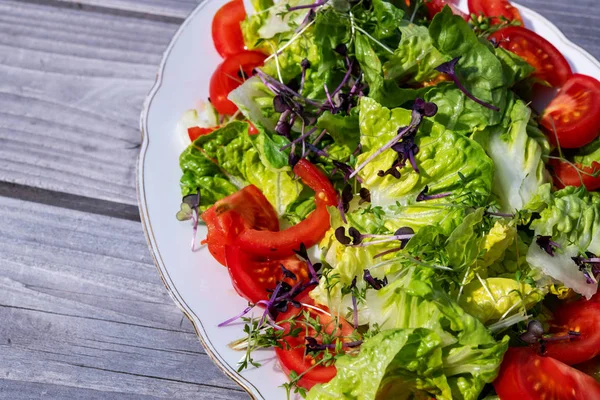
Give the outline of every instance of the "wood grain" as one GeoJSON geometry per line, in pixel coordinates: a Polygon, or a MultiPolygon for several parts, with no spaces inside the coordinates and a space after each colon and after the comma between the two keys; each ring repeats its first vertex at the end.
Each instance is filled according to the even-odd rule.
{"type": "Polygon", "coordinates": [[[0,399],[32,399],[43,398],[86,399],[103,398],[242,399],[248,397],[237,385],[222,374],[203,350],[190,324],[172,302],[155,270],[139,223],[0,197],[0,322],[0,399]]]}
{"type": "Polygon", "coordinates": [[[177,26],[168,23],[4,0],[0,4],[0,121],[0,180],[53,190],[136,205],[135,181],[135,166],[141,139],[138,122],[143,100],[153,83],[161,56],[177,26]]]}

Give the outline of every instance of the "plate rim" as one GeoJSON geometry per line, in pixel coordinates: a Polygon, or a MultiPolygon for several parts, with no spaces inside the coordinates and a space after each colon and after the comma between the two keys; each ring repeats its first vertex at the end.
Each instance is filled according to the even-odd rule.
{"type": "MultiPolygon", "coordinates": [[[[144,165],[150,140],[148,133],[148,119],[150,107],[156,95],[163,85],[165,69],[168,59],[180,36],[191,22],[204,8],[208,4],[216,0],[204,0],[194,8],[177,30],[171,39],[167,48],[163,53],[154,84],[145,98],[140,117],[140,131],[142,141],[136,164],[136,192],[142,227],[154,263],[166,289],[173,301],[191,323],[198,338],[210,358],[218,368],[241,387],[254,400],[265,398],[251,382],[229,366],[213,345],[208,337],[200,319],[188,305],[178,291],[176,286],[170,278],[168,271],[160,253],[154,234],[147,207],[144,180],[144,165]]],[[[573,42],[551,21],[537,12],[517,2],[512,2],[518,9],[544,25],[555,34],[563,44],[575,50],[600,69],[600,61],[579,45],[573,42]]]]}

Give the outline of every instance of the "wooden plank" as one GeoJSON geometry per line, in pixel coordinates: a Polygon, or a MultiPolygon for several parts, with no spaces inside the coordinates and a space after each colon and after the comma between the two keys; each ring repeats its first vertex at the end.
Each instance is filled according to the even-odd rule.
{"type": "Polygon", "coordinates": [[[202,348],[191,325],[173,303],[155,270],[139,223],[125,220],[0,197],[0,340],[0,398],[13,399],[62,398],[96,398],[243,399],[248,397],[236,384],[221,373],[202,348]]]}
{"type": "Polygon", "coordinates": [[[153,84],[162,54],[178,25],[168,23],[26,3],[19,1],[5,0],[0,3],[0,127],[0,180],[47,189],[136,205],[135,180],[135,165],[141,140],[138,123],[143,100],[153,84]]]}

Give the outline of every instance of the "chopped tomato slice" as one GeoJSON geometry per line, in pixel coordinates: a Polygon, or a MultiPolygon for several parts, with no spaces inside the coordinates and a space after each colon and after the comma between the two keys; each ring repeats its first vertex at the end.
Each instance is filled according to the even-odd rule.
{"type": "Polygon", "coordinates": [[[496,391],[501,400],[542,400],[546,399],[561,400],[573,400],[600,399],[600,385],[591,377],[553,358],[539,356],[532,348],[509,348],[502,363],[499,375],[493,384],[496,391]]]}
{"type": "Polygon", "coordinates": [[[243,297],[252,303],[256,303],[262,300],[268,300],[269,294],[277,285],[282,280],[292,286],[299,282],[305,282],[309,280],[309,272],[306,263],[302,261],[295,256],[291,256],[283,259],[256,257],[249,254],[236,246],[226,246],[225,252],[226,256],[226,264],[234,287],[239,295],[243,297]],[[296,275],[296,279],[285,278],[281,267],[282,265],[289,271],[296,275]]]}
{"type": "Polygon", "coordinates": [[[321,170],[306,159],[301,159],[294,168],[294,173],[308,186],[315,191],[315,197],[316,209],[303,221],[283,231],[275,232],[253,229],[248,229],[241,232],[236,241],[236,245],[248,253],[264,257],[286,257],[294,254],[294,250],[299,249],[302,243],[308,248],[318,243],[330,227],[330,221],[327,206],[337,205],[337,194],[328,178],[321,170]]]}
{"type": "Polygon", "coordinates": [[[195,141],[198,137],[211,133],[217,129],[219,128],[217,127],[212,127],[208,128],[202,127],[191,127],[189,128],[188,129],[188,135],[191,141],[195,141]]]}
{"type": "Polygon", "coordinates": [[[447,4],[451,9],[454,14],[460,16],[467,21],[471,18],[465,13],[460,10],[457,5],[458,1],[456,0],[425,0],[425,5],[427,9],[429,18],[432,19],[437,14],[442,11],[447,4]]]}
{"type": "Polygon", "coordinates": [[[248,121],[249,125],[249,135],[255,135],[260,133],[258,129],[255,126],[255,125],[248,121]]]}
{"type": "Polygon", "coordinates": [[[494,25],[502,22],[502,17],[510,21],[519,21],[523,26],[523,20],[517,8],[512,5],[509,0],[468,0],[469,12],[478,15],[482,14],[487,17],[491,17],[494,25]]]}
{"type": "Polygon", "coordinates": [[[216,13],[212,22],[212,36],[215,47],[218,53],[223,57],[227,57],[241,52],[245,50],[245,46],[240,24],[245,20],[246,16],[244,5],[242,0],[233,0],[222,6],[216,13]]]}
{"type": "Polygon", "coordinates": [[[201,215],[208,228],[208,234],[205,241],[208,245],[208,249],[216,260],[225,266],[225,247],[233,243],[240,233],[247,229],[252,229],[258,231],[266,230],[279,231],[279,224],[276,212],[268,201],[256,186],[250,185],[227,197],[218,201],[201,215]]]}
{"type": "MultiPolygon", "coordinates": [[[[289,376],[291,371],[302,376],[298,382],[299,386],[309,390],[316,384],[328,382],[335,377],[337,371],[334,365],[315,365],[319,360],[319,355],[315,358],[306,352],[306,336],[314,337],[318,342],[322,344],[322,336],[317,334],[313,328],[307,328],[306,321],[302,313],[308,310],[310,317],[319,321],[324,333],[337,337],[346,342],[350,341],[354,330],[352,326],[342,318],[334,319],[328,309],[319,306],[320,311],[310,307],[296,308],[289,304],[288,311],[277,316],[277,324],[284,328],[286,334],[293,329],[301,328],[297,336],[293,337],[283,334],[285,343],[281,343],[281,348],[276,348],[276,354],[285,373],[289,376]],[[293,322],[281,322],[291,320],[293,322]]],[[[296,298],[298,302],[312,306],[316,305],[305,291],[296,298]]]]}
{"type": "Polygon", "coordinates": [[[584,299],[579,301],[560,306],[555,312],[551,324],[551,332],[557,335],[568,334],[569,331],[579,332],[580,335],[570,340],[560,341],[550,341],[545,344],[545,356],[552,357],[568,365],[573,365],[585,362],[600,355],[600,304],[596,300],[590,301],[584,299]]]}
{"type": "Polygon", "coordinates": [[[254,51],[245,51],[232,55],[226,58],[217,68],[211,77],[209,89],[210,101],[215,108],[220,114],[229,115],[233,115],[237,110],[237,106],[227,98],[230,92],[238,87],[244,82],[246,78],[252,75],[254,68],[258,67],[262,65],[266,56],[262,53],[254,51]]]}
{"type": "Polygon", "coordinates": [[[597,110],[597,106],[600,102],[600,82],[594,78],[585,75],[574,74],[565,84],[543,113],[541,124],[546,130],[550,141],[556,146],[556,138],[562,148],[577,148],[585,146],[595,140],[600,134],[600,114],[597,110]]]}
{"type": "Polygon", "coordinates": [[[550,162],[550,166],[552,167],[554,184],[557,188],[561,189],[567,186],[572,186],[579,187],[583,184],[589,192],[600,189],[600,176],[593,176],[600,171],[600,163],[594,161],[591,166],[584,166],[578,163],[571,164],[557,159],[552,159],[550,162]]]}
{"type": "Polygon", "coordinates": [[[568,62],[559,50],[547,40],[534,32],[522,27],[513,26],[501,29],[489,36],[489,39],[494,39],[499,46],[520,56],[536,69],[533,76],[541,80],[546,81],[555,87],[561,87],[573,75],[572,70],[568,62]]]}

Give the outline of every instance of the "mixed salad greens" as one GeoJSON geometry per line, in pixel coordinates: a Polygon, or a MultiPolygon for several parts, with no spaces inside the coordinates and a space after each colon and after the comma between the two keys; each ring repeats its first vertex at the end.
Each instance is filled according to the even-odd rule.
{"type": "Polygon", "coordinates": [[[240,369],[257,366],[251,352],[272,346],[290,380],[285,389],[312,399],[419,399],[542,398],[599,398],[600,386],[591,378],[561,362],[572,365],[593,359],[600,350],[600,309],[594,314],[600,269],[600,183],[600,122],[588,101],[600,98],[600,84],[595,79],[573,74],[554,47],[523,27],[518,11],[506,1],[470,2],[472,14],[466,16],[445,1],[327,0],[253,0],[254,13],[246,17],[241,1],[237,0],[214,19],[213,36],[218,50],[226,58],[211,80],[211,98],[203,112],[188,111],[179,125],[193,141],[180,157],[183,203],[178,218],[208,225],[208,236],[204,242],[217,260],[228,267],[236,291],[250,302],[246,309],[222,323],[222,327],[242,318],[246,336],[231,346],[245,352],[240,369]],[[556,99],[540,116],[529,102],[543,86],[563,87],[556,99]],[[539,49],[537,62],[514,45],[539,49]],[[552,382],[536,366],[543,361],[552,382]]]}

